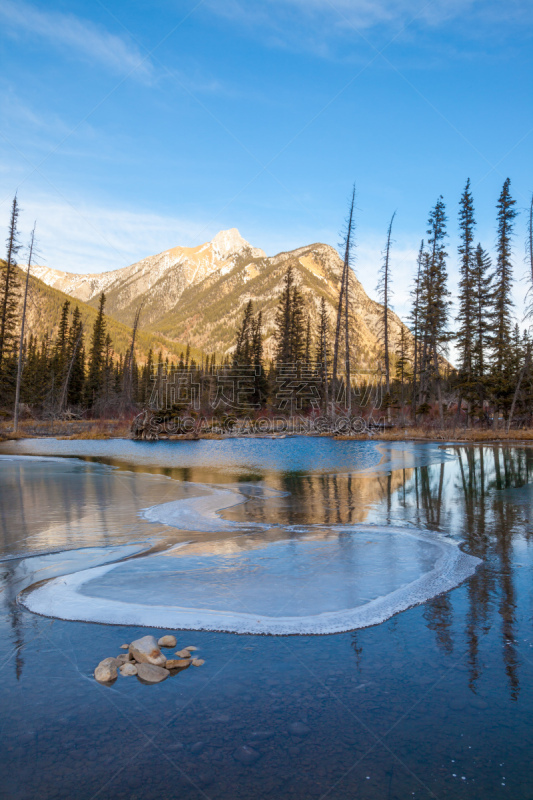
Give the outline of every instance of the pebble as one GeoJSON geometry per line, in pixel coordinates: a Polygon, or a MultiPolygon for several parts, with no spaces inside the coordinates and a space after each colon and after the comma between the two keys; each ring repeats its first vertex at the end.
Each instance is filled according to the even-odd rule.
{"type": "Polygon", "coordinates": [[[157,641],[153,636],[148,635],[132,642],[129,646],[129,651],[137,663],[144,663],[162,667],[165,665],[167,659],[159,649],[157,641]]]}
{"type": "Polygon", "coordinates": [[[202,665],[206,662],[202,659],[193,658],[191,663],[192,663],[193,666],[198,667],[202,666],[202,665]]]}
{"type": "Polygon", "coordinates": [[[166,679],[170,674],[168,670],[160,666],[146,663],[139,663],[137,666],[137,670],[138,678],[148,683],[158,683],[166,679]]]}
{"type": "Polygon", "coordinates": [[[120,647],[120,649],[129,650],[129,644],[122,644],[120,647]]]}
{"type": "Polygon", "coordinates": [[[247,766],[254,764],[260,757],[259,753],[251,747],[247,745],[242,745],[235,750],[233,755],[236,760],[243,764],[247,766]]]}
{"type": "Polygon", "coordinates": [[[185,649],[178,651],[174,654],[180,658],[189,658],[191,657],[189,651],[185,649]]]}
{"type": "Polygon", "coordinates": [[[132,676],[138,674],[138,670],[136,665],[129,661],[122,664],[119,669],[121,675],[126,676],[132,676]]]}
{"type": "Polygon", "coordinates": [[[159,639],[157,643],[159,647],[172,648],[176,646],[177,642],[176,637],[172,635],[165,635],[159,639]]]}

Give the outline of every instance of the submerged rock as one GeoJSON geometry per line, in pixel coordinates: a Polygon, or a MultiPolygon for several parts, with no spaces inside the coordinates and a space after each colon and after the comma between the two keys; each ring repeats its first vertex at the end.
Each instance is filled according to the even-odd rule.
{"type": "Polygon", "coordinates": [[[120,663],[118,664],[123,664],[133,660],[133,656],[128,652],[129,653],[121,654],[115,658],[120,663]]]}
{"type": "Polygon", "coordinates": [[[190,658],[191,656],[189,650],[185,649],[181,649],[183,650],[178,651],[174,654],[180,658],[190,658]]]}
{"type": "Polygon", "coordinates": [[[133,662],[129,661],[122,664],[119,669],[121,675],[126,676],[132,676],[138,674],[138,668],[133,662]]]}
{"type": "Polygon", "coordinates": [[[301,737],[307,736],[310,732],[311,729],[304,723],[300,721],[298,721],[289,725],[288,728],[289,733],[294,736],[301,737]]]}
{"type": "Polygon", "coordinates": [[[164,667],[167,659],[160,651],[157,641],[154,636],[148,635],[132,642],[129,646],[129,651],[136,662],[148,664],[156,666],[164,667]]]}
{"type": "Polygon", "coordinates": [[[137,672],[138,678],[148,683],[158,683],[166,679],[170,674],[168,670],[160,666],[147,663],[139,663],[137,666],[137,672]]]}
{"type": "Polygon", "coordinates": [[[94,672],[94,676],[97,681],[101,683],[109,683],[117,679],[117,670],[119,663],[116,658],[109,657],[99,663],[94,672]]]}
{"type": "Polygon", "coordinates": [[[184,649],[191,652],[199,650],[198,649],[198,648],[194,646],[188,646],[184,648],[184,649]]]}
{"type": "Polygon", "coordinates": [[[159,639],[157,643],[159,647],[165,647],[172,648],[176,646],[177,642],[175,635],[165,635],[159,639]]]}
{"type": "Polygon", "coordinates": [[[191,663],[192,663],[193,666],[198,667],[202,666],[205,662],[203,659],[193,658],[191,663]]]}
{"type": "Polygon", "coordinates": [[[242,745],[234,751],[234,758],[241,763],[248,766],[253,764],[260,758],[260,754],[255,750],[251,747],[247,745],[242,745]]]}

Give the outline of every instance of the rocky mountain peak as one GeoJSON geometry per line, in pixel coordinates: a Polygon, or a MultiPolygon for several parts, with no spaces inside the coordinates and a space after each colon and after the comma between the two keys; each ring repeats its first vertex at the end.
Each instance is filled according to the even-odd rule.
{"type": "Polygon", "coordinates": [[[227,260],[233,256],[238,254],[245,250],[251,251],[253,257],[265,257],[266,255],[261,249],[252,247],[247,240],[243,238],[237,228],[230,229],[221,231],[212,239],[211,244],[215,255],[223,261],[227,260]]]}

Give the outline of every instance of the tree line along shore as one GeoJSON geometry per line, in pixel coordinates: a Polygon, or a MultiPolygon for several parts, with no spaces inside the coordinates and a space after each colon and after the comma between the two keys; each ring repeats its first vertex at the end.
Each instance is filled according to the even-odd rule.
{"type": "MultiPolygon", "coordinates": [[[[378,289],[382,309],[379,334],[380,356],[374,370],[359,370],[357,337],[352,331],[353,305],[349,282],[355,251],[355,189],[351,196],[343,239],[343,268],[340,276],[336,314],[329,313],[323,298],[316,314],[306,302],[291,267],[287,269],[280,289],[275,326],[275,353],[269,360],[264,356],[262,312],[249,300],[235,335],[234,348],[222,357],[210,352],[193,359],[189,346],[175,359],[150,351],[144,361],[139,360],[135,342],[142,324],[142,304],[138,307],[132,327],[131,342],[125,354],[115,353],[105,312],[106,296],[102,293],[92,329],[85,332],[79,309],[71,299],[64,302],[57,329],[39,339],[27,323],[28,280],[31,271],[35,227],[30,241],[25,281],[17,267],[21,247],[18,229],[19,210],[17,197],[13,200],[8,228],[6,257],[0,264],[0,435],[58,435],[95,438],[127,434],[131,421],[145,410],[171,428],[170,435],[187,435],[179,419],[206,420],[197,436],[235,435],[224,425],[228,418],[260,420],[299,416],[322,424],[315,431],[331,435],[482,440],[486,438],[528,438],[532,423],[533,377],[529,323],[531,303],[523,320],[517,319],[512,297],[516,204],[507,178],[496,204],[495,246],[493,256],[477,239],[474,200],[468,180],[460,199],[458,217],[459,245],[457,254],[460,277],[453,303],[448,283],[447,211],[441,196],[429,213],[425,237],[421,242],[411,285],[411,311],[393,340],[389,320],[393,301],[395,213],[386,231],[378,289]],[[333,424],[341,417],[356,423],[341,431],[333,424]],[[448,362],[451,343],[455,346],[456,366],[448,362]]],[[[527,213],[526,261],[530,288],[533,283],[533,197],[527,213]]]]}

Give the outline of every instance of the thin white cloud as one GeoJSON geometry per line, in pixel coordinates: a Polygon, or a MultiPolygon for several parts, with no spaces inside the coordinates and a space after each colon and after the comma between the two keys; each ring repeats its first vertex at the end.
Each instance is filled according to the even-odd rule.
{"type": "MultiPolygon", "coordinates": [[[[27,196],[22,191],[18,197],[21,206],[20,223],[21,242],[27,242],[34,219],[37,223],[36,236],[39,246],[39,263],[59,270],[78,273],[95,273],[124,267],[141,259],[177,245],[191,246],[212,238],[217,231],[203,225],[201,221],[185,219],[162,215],[141,209],[121,211],[77,202],[72,205],[65,201],[53,201],[47,195],[27,196]]],[[[6,200],[0,207],[0,223],[4,229],[8,216],[10,200],[6,200]]]]}
{"type": "Polygon", "coordinates": [[[266,0],[260,3],[255,0],[227,0],[223,3],[213,0],[206,0],[211,12],[258,33],[268,45],[284,48],[310,51],[321,57],[334,55],[337,41],[345,40],[352,42],[358,31],[362,38],[373,29],[382,29],[399,33],[405,25],[411,39],[424,29],[429,30],[451,23],[458,25],[461,38],[476,39],[482,30],[484,38],[501,37],[506,28],[513,31],[530,29],[532,22],[530,0],[509,0],[505,3],[495,0],[266,0]]]}
{"type": "Polygon", "coordinates": [[[150,60],[143,55],[135,44],[125,38],[109,32],[102,26],[76,16],[55,11],[44,11],[30,4],[8,0],[0,0],[0,15],[4,28],[15,34],[27,34],[49,42],[53,45],[64,49],[86,60],[97,63],[118,74],[127,74],[131,73],[140,79],[147,80],[151,77],[153,70],[150,60]]]}

